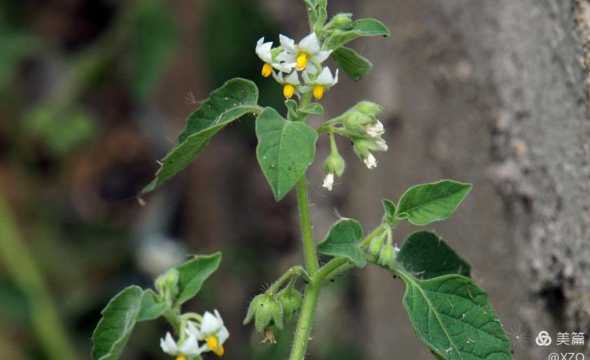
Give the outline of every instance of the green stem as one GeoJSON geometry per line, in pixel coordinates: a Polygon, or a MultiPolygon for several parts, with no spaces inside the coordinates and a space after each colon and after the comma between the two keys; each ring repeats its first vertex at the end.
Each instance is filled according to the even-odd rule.
{"type": "Polygon", "coordinates": [[[314,318],[318,300],[320,294],[321,282],[315,281],[315,274],[318,270],[319,266],[315,245],[313,240],[312,227],[310,219],[309,202],[306,177],[299,181],[296,187],[303,247],[304,258],[307,270],[311,277],[311,282],[306,288],[302,306],[295,332],[293,345],[290,357],[290,360],[303,360],[305,356],[314,318]]]}
{"type": "Polygon", "coordinates": [[[303,252],[306,268],[309,274],[312,275],[318,270],[319,265],[312,233],[312,226],[310,216],[308,191],[306,178],[304,177],[297,183],[296,188],[300,222],[300,229],[302,237],[303,247],[303,252]]]}
{"type": "Polygon", "coordinates": [[[302,276],[306,276],[305,270],[300,266],[293,266],[288,270],[268,288],[266,292],[267,294],[271,295],[279,291],[284,284],[288,281],[294,278],[302,276]]]}
{"type": "Polygon", "coordinates": [[[48,289],[31,253],[24,243],[11,212],[4,199],[0,197],[0,257],[12,279],[28,298],[30,307],[32,325],[49,359],[65,360],[77,358],[73,347],[68,338],[55,305],[49,293],[48,289]]]}

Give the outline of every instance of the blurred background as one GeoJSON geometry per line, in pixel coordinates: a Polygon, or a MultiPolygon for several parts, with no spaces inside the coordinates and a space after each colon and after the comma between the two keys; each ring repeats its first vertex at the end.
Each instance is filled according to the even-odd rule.
{"type": "MultiPolygon", "coordinates": [[[[251,119],[244,119],[221,132],[194,164],[140,205],[136,196],[158,168],[156,161],[172,147],[186,117],[210,91],[235,75],[255,80],[261,91],[261,103],[283,109],[280,86],[259,76],[260,64],[253,51],[257,39],[263,36],[277,41],[279,31],[299,39],[308,31],[303,1],[251,0],[20,0],[0,0],[0,359],[88,359],[91,334],[107,301],[122,288],[133,283],[148,287],[156,275],[193,253],[224,252],[222,267],[188,307],[199,312],[216,308],[222,312],[232,335],[226,349],[227,359],[284,359],[290,347],[290,334],[279,334],[279,345],[260,344],[260,335],[241,325],[249,300],[300,258],[294,197],[276,204],[254,158],[256,142],[251,119]]],[[[360,218],[367,229],[380,223],[382,197],[396,198],[412,184],[450,178],[475,183],[475,190],[452,220],[432,227],[472,264],[476,281],[487,290],[514,344],[514,359],[543,359],[550,351],[533,343],[538,332],[590,331],[590,131],[586,64],[590,64],[590,6],[587,1],[485,0],[332,0],[329,13],[341,11],[379,18],[392,29],[393,38],[360,40],[353,46],[375,62],[373,72],[357,83],[345,78],[326,97],[327,116],[336,115],[364,98],[384,104],[389,152],[378,156],[380,167],[369,172],[354,156],[345,142],[339,145],[348,162],[347,172],[331,194],[320,188],[326,143],[320,143],[318,162],[310,171],[316,239],[340,216],[360,218]]],[[[337,279],[322,295],[309,359],[430,359],[430,355],[414,337],[400,303],[403,287],[377,268],[337,279]]],[[[168,330],[164,322],[140,323],[123,358],[128,359],[164,359],[158,340],[168,330]]],[[[412,228],[402,227],[396,235],[398,243],[412,228]]],[[[569,349],[589,354],[584,346],[569,349]]]]}

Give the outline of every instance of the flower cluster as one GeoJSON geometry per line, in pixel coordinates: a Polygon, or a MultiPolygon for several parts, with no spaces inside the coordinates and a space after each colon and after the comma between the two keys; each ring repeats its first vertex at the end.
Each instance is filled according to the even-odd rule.
{"type": "MultiPolygon", "coordinates": [[[[364,163],[369,170],[377,167],[377,160],[372,152],[383,152],[388,150],[388,145],[382,136],[386,133],[382,122],[376,118],[382,110],[382,107],[372,102],[366,101],[362,101],[346,112],[338,117],[331,120],[329,125],[332,127],[332,131],[351,140],[353,144],[353,149],[355,153],[364,163]]],[[[332,135],[330,139],[331,145],[331,150],[330,154],[324,163],[324,170],[326,174],[323,184],[323,187],[331,191],[336,177],[342,176],[345,168],[345,161],[339,153],[335,142],[332,135]]]]}
{"type": "Polygon", "coordinates": [[[172,335],[168,332],[165,337],[160,340],[160,345],[163,351],[169,355],[176,356],[176,360],[186,360],[193,359],[206,352],[211,352],[220,357],[224,355],[224,349],[223,345],[229,337],[229,333],[219,313],[216,309],[213,313],[206,311],[203,316],[194,316],[194,319],[186,320],[181,326],[182,329],[178,341],[175,341],[172,335]]]}
{"type": "Polygon", "coordinates": [[[330,57],[331,51],[322,49],[322,45],[318,37],[314,32],[303,38],[299,43],[284,35],[279,35],[280,46],[273,48],[273,42],[265,42],[264,37],[258,40],[255,51],[259,58],[264,62],[261,72],[263,77],[272,77],[283,86],[283,94],[288,100],[295,95],[300,96],[311,92],[312,96],[317,100],[323,99],[324,93],[338,82],[338,69],[334,75],[328,67],[321,64],[330,57]]]}

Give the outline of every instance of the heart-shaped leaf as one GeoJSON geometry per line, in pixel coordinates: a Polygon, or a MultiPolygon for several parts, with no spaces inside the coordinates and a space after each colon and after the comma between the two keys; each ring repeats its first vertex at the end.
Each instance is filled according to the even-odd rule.
{"type": "Polygon", "coordinates": [[[409,236],[404,242],[396,258],[397,262],[401,264],[407,272],[420,279],[428,279],[448,274],[457,274],[470,277],[470,265],[456,253],[438,236],[432,232],[424,231],[420,231],[409,236]]]}
{"type": "Polygon", "coordinates": [[[317,247],[320,254],[338,257],[343,257],[348,259],[358,267],[364,267],[366,264],[366,260],[363,252],[360,247],[360,243],[363,237],[363,229],[360,223],[353,219],[342,219],[332,225],[326,237],[317,247]]]}
{"type": "Polygon", "coordinates": [[[396,216],[400,219],[406,219],[411,223],[415,225],[426,225],[433,222],[446,219],[452,215],[471,190],[473,185],[450,180],[444,180],[427,184],[416,185],[405,192],[400,199],[398,204],[396,216]]]}
{"type": "Polygon", "coordinates": [[[259,164],[268,182],[277,201],[281,200],[305,174],[306,170],[312,163],[315,157],[317,133],[313,128],[303,122],[290,121],[285,119],[275,110],[271,108],[265,108],[256,120],[256,133],[258,140],[258,145],[256,151],[259,164]]]}

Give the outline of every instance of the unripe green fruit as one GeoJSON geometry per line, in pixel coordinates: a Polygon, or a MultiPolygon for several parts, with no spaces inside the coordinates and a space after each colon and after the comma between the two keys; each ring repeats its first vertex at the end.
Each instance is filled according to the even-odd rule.
{"type": "Polygon", "coordinates": [[[278,294],[279,300],[282,306],[284,315],[287,320],[290,320],[296,312],[300,309],[302,302],[302,294],[296,289],[292,287],[289,287],[284,289],[278,294]]]}
{"type": "Polygon", "coordinates": [[[281,303],[273,296],[269,294],[259,294],[251,302],[245,319],[244,320],[244,324],[249,323],[253,318],[255,323],[255,327],[258,332],[262,333],[270,326],[274,325],[279,329],[283,329],[283,309],[281,303]]]}

